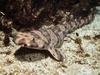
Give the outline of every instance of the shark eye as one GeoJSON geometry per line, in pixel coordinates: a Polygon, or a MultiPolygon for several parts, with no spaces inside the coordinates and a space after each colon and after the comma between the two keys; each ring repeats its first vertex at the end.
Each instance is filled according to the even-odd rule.
{"type": "Polygon", "coordinates": [[[35,41],[34,37],[32,41],[35,42],[35,41]]]}
{"type": "Polygon", "coordinates": [[[32,41],[31,40],[31,45],[30,46],[34,48],[34,47],[38,47],[38,44],[36,43],[34,37],[32,41]]]}
{"type": "Polygon", "coordinates": [[[36,41],[34,37],[32,40],[32,43],[36,43],[36,41]]]}

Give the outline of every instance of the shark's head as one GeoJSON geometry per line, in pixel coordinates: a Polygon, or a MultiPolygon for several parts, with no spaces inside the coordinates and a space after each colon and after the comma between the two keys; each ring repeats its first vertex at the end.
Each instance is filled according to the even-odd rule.
{"type": "Polygon", "coordinates": [[[24,47],[37,48],[43,48],[44,44],[44,42],[41,38],[41,37],[33,35],[29,32],[18,32],[15,36],[14,42],[18,45],[20,45],[24,47]]]}
{"type": "Polygon", "coordinates": [[[60,52],[54,48],[53,47],[49,48],[51,47],[43,47],[45,46],[45,42],[43,38],[41,38],[41,36],[34,35],[33,32],[31,35],[31,32],[18,32],[15,37],[14,41],[16,44],[21,46],[22,47],[30,48],[33,49],[42,50],[46,50],[50,52],[54,59],[58,61],[62,61],[63,59],[63,58],[60,52]]]}

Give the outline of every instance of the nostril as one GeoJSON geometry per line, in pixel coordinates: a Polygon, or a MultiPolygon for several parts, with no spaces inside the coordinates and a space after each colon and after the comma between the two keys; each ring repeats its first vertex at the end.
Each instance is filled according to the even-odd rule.
{"type": "Polygon", "coordinates": [[[20,42],[20,43],[17,44],[23,47],[27,46],[27,44],[23,43],[20,42]]]}
{"type": "Polygon", "coordinates": [[[28,45],[26,44],[24,44],[24,47],[28,45]]]}
{"type": "Polygon", "coordinates": [[[22,42],[16,44],[20,45],[24,45],[24,43],[20,43],[22,42]]]}

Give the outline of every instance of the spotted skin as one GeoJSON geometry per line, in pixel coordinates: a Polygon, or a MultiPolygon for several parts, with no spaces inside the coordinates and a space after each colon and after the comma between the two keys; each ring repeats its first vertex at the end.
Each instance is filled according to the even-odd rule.
{"type": "Polygon", "coordinates": [[[92,7],[91,12],[91,13],[87,15],[89,16],[83,17],[79,17],[78,19],[76,18],[73,19],[73,15],[71,14],[68,15],[66,11],[66,14],[65,21],[63,21],[63,23],[55,25],[45,26],[41,27],[39,30],[35,30],[33,29],[29,32],[19,32],[16,36],[15,43],[18,44],[23,45],[25,47],[41,50],[41,49],[48,50],[56,60],[61,61],[63,60],[63,57],[59,50],[62,45],[64,41],[64,38],[71,32],[72,32],[77,29],[89,23],[93,20],[94,14],[94,10],[92,7]],[[23,36],[22,34],[27,34],[23,36]],[[30,37],[31,37],[31,39],[27,39],[30,37]],[[24,41],[21,40],[25,39],[24,40],[24,41]],[[25,41],[28,40],[28,42],[25,41]]]}

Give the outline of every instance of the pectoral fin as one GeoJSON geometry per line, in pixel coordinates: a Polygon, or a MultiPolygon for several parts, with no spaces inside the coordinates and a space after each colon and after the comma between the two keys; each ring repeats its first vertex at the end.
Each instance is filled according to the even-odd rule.
{"type": "Polygon", "coordinates": [[[54,48],[53,50],[53,48],[51,49],[49,48],[48,50],[51,54],[55,60],[59,61],[63,61],[63,57],[61,53],[60,54],[60,50],[59,52],[58,50],[54,48]]]}

